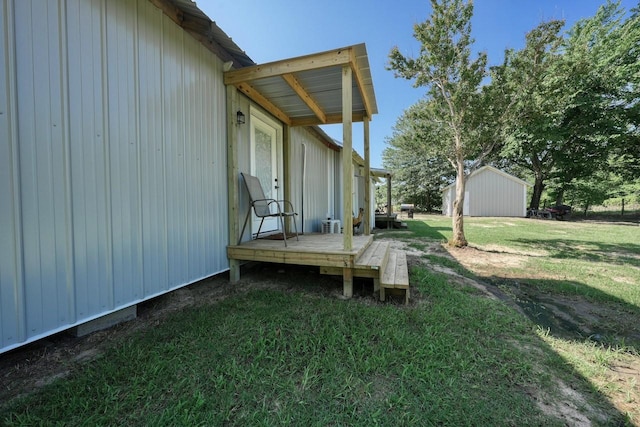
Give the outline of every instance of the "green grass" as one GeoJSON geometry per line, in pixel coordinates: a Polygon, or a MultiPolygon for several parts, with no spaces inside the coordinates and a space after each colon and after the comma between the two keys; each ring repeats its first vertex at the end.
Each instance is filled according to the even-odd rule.
{"type": "Polygon", "coordinates": [[[450,425],[563,425],[559,420],[544,415],[526,390],[532,388],[551,389],[549,379],[554,374],[566,375],[566,368],[550,350],[532,356],[526,347],[539,341],[525,320],[498,302],[477,298],[448,285],[446,277],[419,268],[412,279],[428,302],[407,308],[389,304],[369,305],[324,298],[300,292],[254,291],[227,299],[215,305],[186,310],[173,316],[160,326],[121,341],[98,360],[26,398],[14,401],[0,412],[3,425],[42,425],[54,422],[60,425],[450,425]],[[554,372],[543,372],[535,366],[552,363],[560,367],[554,372]]]}
{"type": "MultiPolygon", "coordinates": [[[[640,307],[640,265],[640,226],[609,224],[580,223],[513,218],[465,218],[465,235],[472,246],[488,252],[495,251],[527,255],[527,262],[518,268],[510,270],[513,275],[520,272],[523,278],[535,276],[527,282],[550,291],[585,296],[595,301],[610,302],[621,302],[636,307],[640,307]]],[[[448,241],[451,236],[451,219],[438,216],[430,216],[427,221],[408,221],[411,235],[405,235],[405,239],[448,241]]]]}
{"type": "MultiPolygon", "coordinates": [[[[617,363],[636,363],[632,352],[623,346],[612,348],[589,341],[563,340],[536,326],[502,301],[485,298],[460,286],[452,286],[449,277],[418,266],[411,273],[413,304],[404,306],[355,300],[341,301],[301,286],[299,290],[255,290],[230,296],[218,302],[179,311],[156,326],[122,338],[97,360],[77,365],[69,375],[29,395],[0,404],[0,425],[239,425],[356,425],[361,426],[390,425],[515,425],[520,426],[565,425],[568,420],[543,412],[537,402],[567,401],[568,397],[559,391],[559,381],[585,398],[570,402],[596,425],[623,425],[633,422],[631,413],[614,408],[611,397],[626,393],[632,406],[636,395],[607,376],[617,363]]],[[[465,222],[468,240],[480,250],[532,254],[520,268],[522,277],[532,277],[532,271],[547,279],[531,280],[542,292],[579,295],[619,305],[637,318],[638,300],[638,228],[530,220],[471,219],[465,222]],[[611,284],[610,276],[629,277],[631,284],[611,284]]],[[[384,233],[423,248],[432,242],[443,243],[452,235],[450,218],[432,217],[425,221],[409,221],[409,231],[384,233]]],[[[429,261],[473,277],[460,264],[445,256],[429,255],[429,261]]]]}

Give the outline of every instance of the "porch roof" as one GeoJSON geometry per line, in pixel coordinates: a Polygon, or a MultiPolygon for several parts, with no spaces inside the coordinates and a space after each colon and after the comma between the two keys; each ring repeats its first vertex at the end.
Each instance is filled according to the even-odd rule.
{"type": "Polygon", "coordinates": [[[342,104],[342,66],[349,66],[352,71],[352,121],[362,121],[377,113],[377,107],[367,52],[364,43],[343,48],[262,64],[246,66],[236,70],[231,70],[224,73],[224,84],[233,86],[289,126],[308,126],[343,123],[342,104]]]}

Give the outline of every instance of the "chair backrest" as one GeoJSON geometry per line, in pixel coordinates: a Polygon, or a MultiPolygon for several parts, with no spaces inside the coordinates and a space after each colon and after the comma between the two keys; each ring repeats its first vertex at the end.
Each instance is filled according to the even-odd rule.
{"type": "Polygon", "coordinates": [[[253,206],[256,216],[261,217],[269,216],[271,214],[269,204],[269,200],[267,200],[260,182],[258,178],[249,174],[241,173],[250,197],[251,205],[253,206]]]}

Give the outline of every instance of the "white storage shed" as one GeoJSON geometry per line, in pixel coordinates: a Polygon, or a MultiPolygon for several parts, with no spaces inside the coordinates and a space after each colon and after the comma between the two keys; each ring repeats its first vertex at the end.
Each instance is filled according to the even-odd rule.
{"type": "MultiPolygon", "coordinates": [[[[484,166],[471,174],[467,179],[465,187],[465,195],[463,213],[466,216],[486,217],[491,216],[518,217],[525,217],[527,204],[527,188],[530,184],[512,175],[491,166],[484,166]]],[[[443,198],[442,213],[447,216],[452,216],[456,190],[456,186],[454,182],[443,189],[443,198]]]]}

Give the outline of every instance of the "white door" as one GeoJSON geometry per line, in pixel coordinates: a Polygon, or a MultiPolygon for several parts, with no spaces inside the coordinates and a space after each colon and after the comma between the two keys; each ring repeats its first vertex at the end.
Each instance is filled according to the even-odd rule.
{"type": "MultiPolygon", "coordinates": [[[[280,170],[278,159],[281,151],[281,127],[275,122],[257,111],[252,111],[250,122],[251,146],[251,174],[257,177],[260,181],[266,197],[278,200],[282,199],[282,189],[278,179],[280,170]]],[[[280,229],[280,222],[278,218],[273,217],[269,217],[264,219],[260,233],[274,231],[280,229]]],[[[253,223],[252,232],[257,233],[261,219],[253,215],[253,223]]],[[[277,208],[272,205],[272,212],[276,212],[277,208]]]]}

